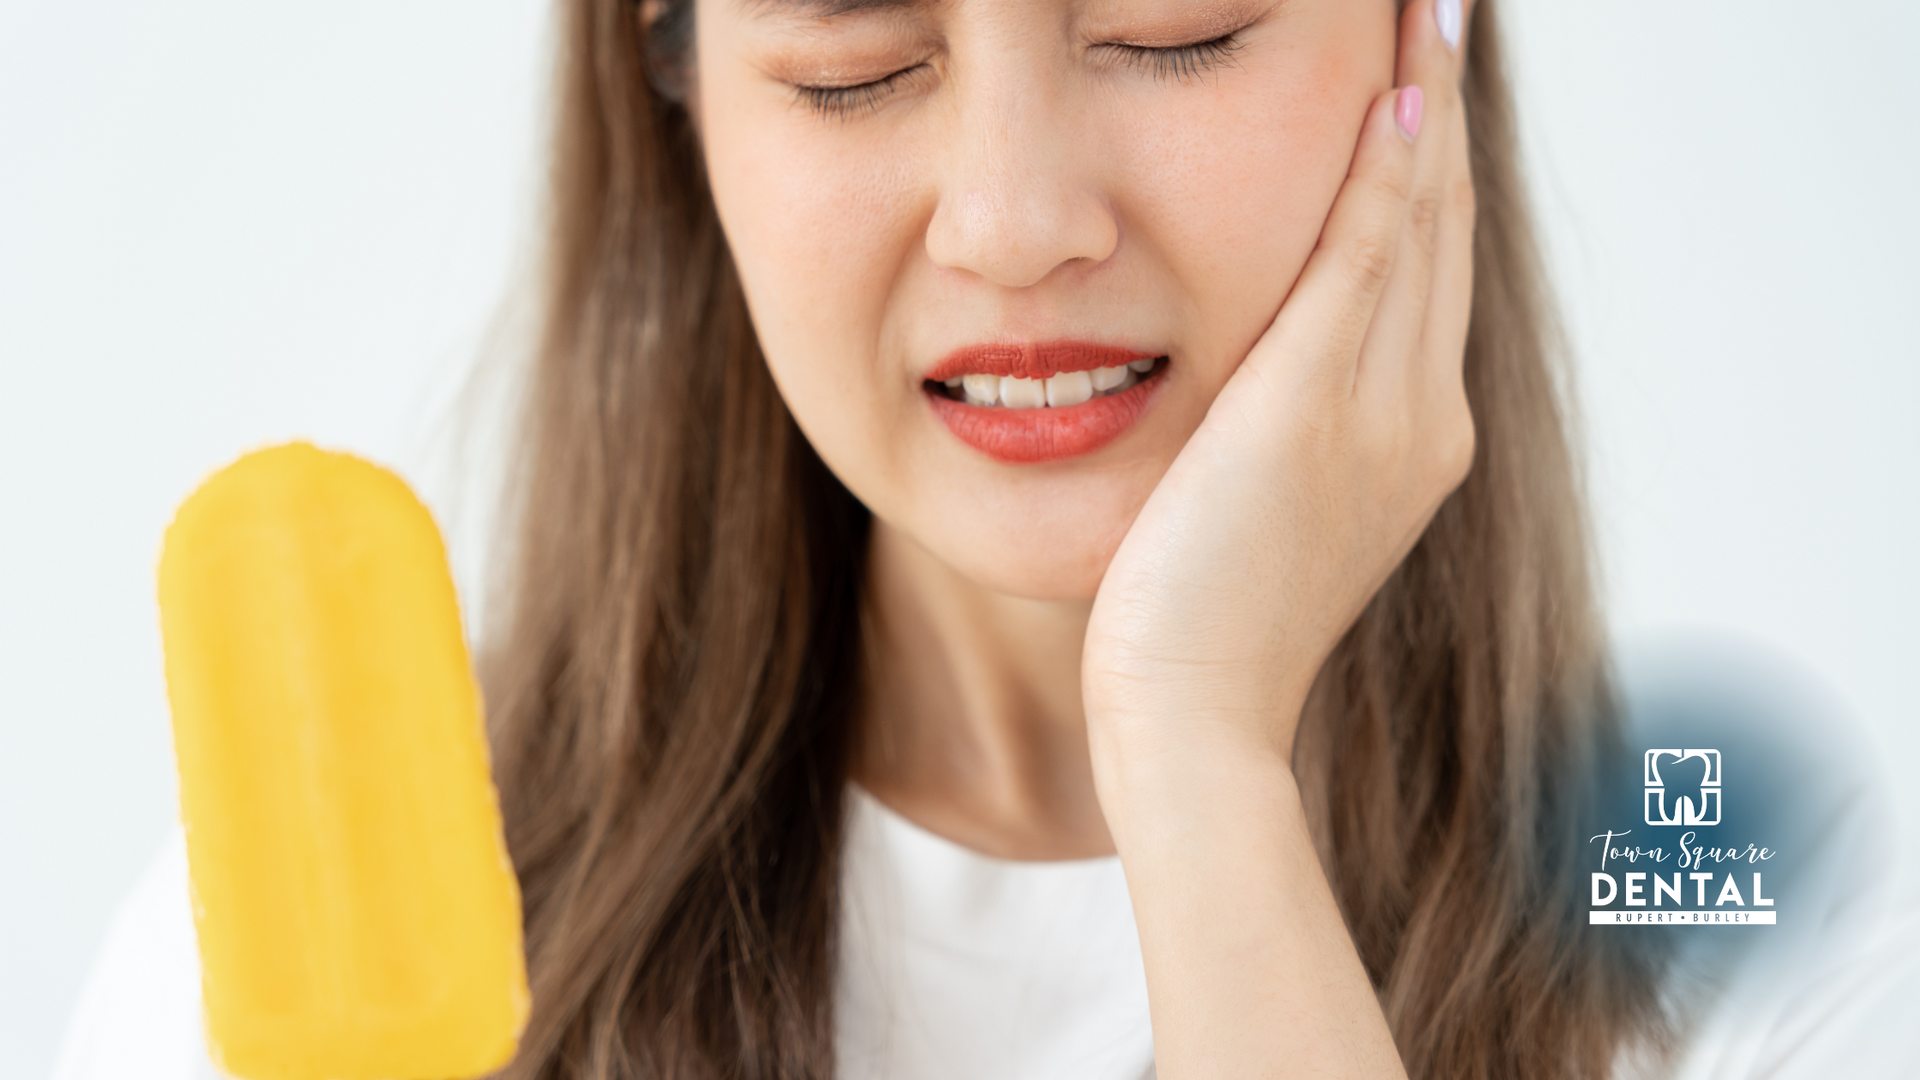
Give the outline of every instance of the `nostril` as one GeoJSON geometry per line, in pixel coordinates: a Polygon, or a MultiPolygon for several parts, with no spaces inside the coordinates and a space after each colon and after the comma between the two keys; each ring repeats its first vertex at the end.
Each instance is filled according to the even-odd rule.
{"type": "Polygon", "coordinates": [[[1120,230],[1109,203],[1098,190],[1069,180],[1028,177],[1027,184],[981,183],[969,191],[947,194],[936,206],[925,236],[926,253],[938,267],[963,271],[1005,288],[1022,289],[1037,285],[1065,265],[1080,273],[1106,262],[1119,246],[1120,230]]]}

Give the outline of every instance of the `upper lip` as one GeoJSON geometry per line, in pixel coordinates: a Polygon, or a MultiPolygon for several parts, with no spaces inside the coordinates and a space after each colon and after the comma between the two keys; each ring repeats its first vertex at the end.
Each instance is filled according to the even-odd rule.
{"type": "Polygon", "coordinates": [[[1118,366],[1136,360],[1156,358],[1159,354],[1122,347],[1075,340],[1058,340],[1038,343],[1000,343],[963,346],[947,354],[923,378],[939,382],[970,374],[988,374],[1028,379],[1045,379],[1060,373],[1118,366]]]}

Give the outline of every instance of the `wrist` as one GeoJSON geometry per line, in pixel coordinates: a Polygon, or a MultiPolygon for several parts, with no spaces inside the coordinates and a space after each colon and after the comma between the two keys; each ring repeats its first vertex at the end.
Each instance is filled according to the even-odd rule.
{"type": "Polygon", "coordinates": [[[1246,817],[1299,806],[1299,791],[1291,767],[1292,724],[1287,724],[1284,741],[1277,737],[1271,716],[1252,723],[1247,717],[1197,713],[1145,722],[1089,719],[1089,737],[1096,791],[1111,832],[1120,846],[1152,834],[1178,842],[1246,817]]]}

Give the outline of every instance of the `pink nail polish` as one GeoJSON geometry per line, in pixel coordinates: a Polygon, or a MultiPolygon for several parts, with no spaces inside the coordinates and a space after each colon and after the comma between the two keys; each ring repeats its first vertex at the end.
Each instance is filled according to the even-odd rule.
{"type": "Polygon", "coordinates": [[[1424,101],[1424,94],[1418,86],[1410,85],[1399,90],[1396,102],[1395,113],[1396,123],[1409,142],[1416,140],[1421,125],[1424,101]]]}

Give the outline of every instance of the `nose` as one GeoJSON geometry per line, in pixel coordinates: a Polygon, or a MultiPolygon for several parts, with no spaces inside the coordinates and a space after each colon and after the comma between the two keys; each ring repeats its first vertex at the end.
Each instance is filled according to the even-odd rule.
{"type": "Polygon", "coordinates": [[[926,249],[936,265],[968,272],[1010,289],[1035,285],[1066,264],[1092,265],[1107,260],[1119,243],[1119,228],[1111,204],[1087,166],[1097,164],[1098,154],[1075,139],[1075,129],[1086,130],[1049,101],[1058,99],[1030,81],[996,80],[998,90],[963,101],[955,112],[957,128],[943,172],[938,202],[927,230],[926,249]]]}

